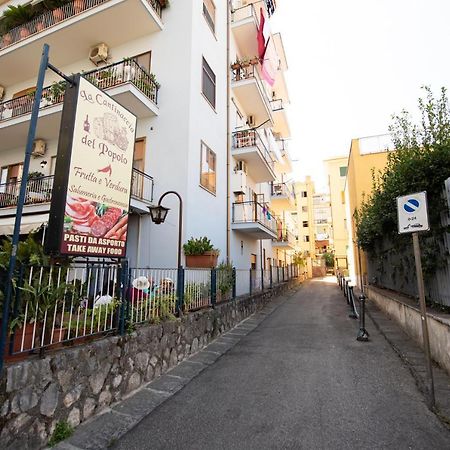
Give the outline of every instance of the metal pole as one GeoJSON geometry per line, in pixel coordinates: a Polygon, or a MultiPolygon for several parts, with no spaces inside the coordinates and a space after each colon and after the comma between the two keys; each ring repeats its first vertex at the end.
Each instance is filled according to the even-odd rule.
{"type": "Polygon", "coordinates": [[[216,304],[217,294],[217,273],[215,268],[212,268],[211,271],[211,306],[214,308],[216,304]]]}
{"type": "Polygon", "coordinates": [[[357,340],[367,342],[369,339],[369,333],[366,331],[365,326],[365,302],[366,298],[364,294],[362,293],[359,298],[360,304],[360,326],[359,331],[357,336],[357,340]]]}
{"type": "Polygon", "coordinates": [[[361,290],[364,294],[364,287],[363,280],[362,267],[361,254],[361,250],[359,245],[357,245],[358,261],[360,277],[361,290]]]}
{"type": "Polygon", "coordinates": [[[3,304],[3,316],[1,333],[0,338],[0,374],[3,367],[4,351],[5,350],[11,300],[13,285],[13,280],[16,264],[18,243],[19,243],[21,221],[25,199],[28,175],[32,149],[35,137],[40,104],[42,95],[45,74],[48,64],[49,46],[44,43],[41,59],[38,75],[35,94],[30,121],[22,172],[22,176],[18,201],[16,211],[15,223],[12,241],[11,256],[10,254],[7,284],[4,303],[3,304]]]}
{"type": "Polygon", "coordinates": [[[182,237],[182,229],[183,207],[183,202],[181,196],[175,191],[168,191],[161,195],[157,206],[161,206],[162,201],[164,197],[170,194],[173,194],[177,196],[179,200],[180,204],[179,209],[179,219],[178,240],[178,249],[177,266],[178,268],[182,267],[181,263],[181,259],[182,237]]]}
{"type": "Polygon", "coordinates": [[[420,246],[418,233],[415,232],[411,234],[413,238],[414,256],[415,260],[417,281],[421,314],[423,345],[427,362],[427,366],[429,389],[429,404],[430,408],[434,408],[435,404],[434,383],[431,358],[427,318],[427,314],[425,300],[425,294],[423,277],[420,246]]]}

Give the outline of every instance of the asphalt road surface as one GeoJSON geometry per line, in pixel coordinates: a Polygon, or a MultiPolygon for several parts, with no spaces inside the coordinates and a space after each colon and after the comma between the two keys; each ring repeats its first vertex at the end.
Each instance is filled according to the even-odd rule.
{"type": "Polygon", "coordinates": [[[280,306],[257,328],[174,396],[157,408],[136,427],[115,444],[114,449],[392,449],[450,449],[450,433],[427,408],[423,397],[416,388],[413,378],[389,345],[368,320],[367,328],[371,336],[370,343],[356,342],[357,323],[348,318],[347,305],[333,278],[307,282],[280,306]]]}

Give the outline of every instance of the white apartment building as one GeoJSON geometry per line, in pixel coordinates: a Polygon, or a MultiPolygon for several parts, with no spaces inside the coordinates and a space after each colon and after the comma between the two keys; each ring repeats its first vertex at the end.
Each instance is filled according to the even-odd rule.
{"type": "MultiPolygon", "coordinates": [[[[220,252],[220,259],[231,261],[240,269],[259,268],[268,264],[288,264],[295,249],[295,240],[289,238],[294,227],[288,211],[295,210],[295,197],[287,182],[292,167],[285,139],[290,136],[285,107],[289,100],[283,73],[287,68],[281,37],[269,31],[270,15],[275,12],[275,1],[177,0],[124,0],[71,0],[58,9],[46,10],[45,3],[33,2],[34,18],[0,35],[0,234],[10,234],[14,223],[24,150],[40,57],[44,42],[50,45],[50,62],[67,75],[80,72],[138,117],[127,252],[131,267],[172,267],[176,266],[179,203],[175,196],[166,197],[163,204],[171,209],[163,225],[154,225],[149,218],[148,209],[165,191],[177,191],[183,199],[183,243],[191,237],[207,236],[220,252]],[[265,35],[275,80],[273,86],[262,78],[260,62],[248,65],[246,59],[257,56],[261,11],[266,21],[265,35]]],[[[28,190],[21,232],[25,233],[47,222],[54,174],[64,89],[57,75],[48,69],[40,111],[35,146],[30,168],[32,182],[28,190]]],[[[28,2],[12,0],[0,3],[0,15],[11,5],[16,6],[28,2]]]]}
{"type": "Polygon", "coordinates": [[[232,139],[230,172],[232,205],[231,214],[231,257],[237,269],[253,268],[257,269],[288,264],[296,248],[296,223],[290,213],[296,210],[295,192],[288,181],[292,166],[286,140],[290,135],[286,111],[289,98],[284,77],[287,63],[280,34],[269,34],[267,54],[273,55],[271,63],[275,66],[274,76],[275,82],[271,86],[264,78],[258,59],[258,47],[257,34],[261,26],[261,19],[270,24],[269,12],[272,2],[254,1],[232,1],[230,51],[231,65],[230,120],[232,139]]]}

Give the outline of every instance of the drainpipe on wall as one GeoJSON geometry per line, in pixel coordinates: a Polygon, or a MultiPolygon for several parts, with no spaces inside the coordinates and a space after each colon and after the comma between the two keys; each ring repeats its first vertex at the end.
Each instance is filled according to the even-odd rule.
{"type": "Polygon", "coordinates": [[[230,74],[230,52],[231,14],[231,0],[227,1],[227,38],[226,61],[227,85],[227,101],[226,112],[227,116],[226,121],[227,125],[226,136],[227,147],[226,182],[227,195],[226,198],[226,262],[230,263],[230,236],[231,232],[230,213],[230,172],[231,150],[231,141],[230,137],[231,133],[230,126],[230,100],[231,90],[230,81],[231,83],[230,74]]]}

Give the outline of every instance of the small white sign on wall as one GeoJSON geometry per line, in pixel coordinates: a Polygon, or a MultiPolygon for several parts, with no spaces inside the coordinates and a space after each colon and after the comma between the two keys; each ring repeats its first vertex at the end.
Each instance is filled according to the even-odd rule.
{"type": "Polygon", "coordinates": [[[429,231],[429,224],[427,202],[427,196],[426,192],[420,192],[418,193],[410,194],[405,196],[397,197],[398,227],[399,234],[416,232],[421,231],[429,231]]]}

